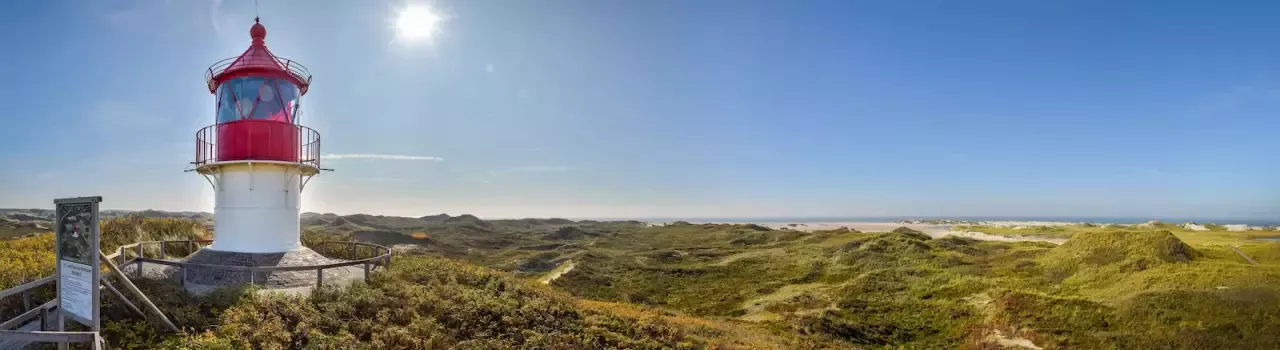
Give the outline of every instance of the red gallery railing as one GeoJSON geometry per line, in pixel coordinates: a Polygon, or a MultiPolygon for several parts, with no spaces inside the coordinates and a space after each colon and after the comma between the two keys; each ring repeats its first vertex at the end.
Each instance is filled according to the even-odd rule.
{"type": "Polygon", "coordinates": [[[194,165],[198,167],[216,162],[251,160],[293,162],[320,169],[320,134],[313,129],[304,126],[268,120],[242,120],[208,126],[199,130],[196,135],[196,155],[194,165]]]}
{"type": "MultiPolygon", "coordinates": [[[[294,61],[285,58],[272,55],[272,57],[279,65],[278,67],[272,64],[263,64],[259,62],[237,65],[235,71],[274,70],[282,69],[301,84],[300,88],[302,93],[305,93],[311,82],[312,78],[311,73],[302,65],[294,61]]],[[[215,90],[219,82],[216,78],[224,74],[241,57],[231,57],[217,62],[207,69],[205,76],[206,82],[211,92],[215,90]]]]}

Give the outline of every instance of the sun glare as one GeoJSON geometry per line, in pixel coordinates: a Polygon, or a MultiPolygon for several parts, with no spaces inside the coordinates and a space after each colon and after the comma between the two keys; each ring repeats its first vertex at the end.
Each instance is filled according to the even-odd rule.
{"type": "Polygon", "coordinates": [[[396,26],[397,36],[402,39],[415,40],[427,40],[434,36],[438,30],[442,18],[430,8],[424,5],[416,4],[410,4],[400,11],[396,19],[396,26]]]}

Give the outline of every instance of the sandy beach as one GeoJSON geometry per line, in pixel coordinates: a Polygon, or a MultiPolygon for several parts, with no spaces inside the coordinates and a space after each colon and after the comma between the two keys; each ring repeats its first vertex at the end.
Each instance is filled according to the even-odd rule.
{"type": "MultiPolygon", "coordinates": [[[[900,227],[904,227],[923,232],[935,238],[941,238],[949,235],[991,241],[1036,241],[1063,244],[1067,239],[1053,238],[994,235],[979,232],[967,231],[958,231],[953,229],[954,225],[922,224],[883,222],[797,222],[793,223],[769,222],[757,224],[776,229],[789,229],[801,231],[815,231],[837,229],[843,227],[864,232],[887,232],[900,227]]],[[[1005,222],[984,222],[984,224],[1010,227],[1042,225],[1046,226],[1065,225],[1070,223],[1051,222],[1013,221],[1005,222]]]]}
{"type": "MultiPolygon", "coordinates": [[[[1057,244],[1065,243],[1067,239],[1036,237],[993,235],[980,232],[953,230],[955,225],[943,224],[901,223],[893,222],[753,222],[756,224],[778,230],[787,229],[807,232],[847,228],[863,232],[888,232],[900,227],[904,227],[923,232],[935,238],[941,238],[949,235],[991,241],[1036,241],[1057,244]]],[[[1048,226],[1067,225],[1072,223],[1060,222],[1020,221],[987,221],[980,224],[986,225],[1016,227],[1021,226],[1048,226]]],[[[667,222],[652,222],[648,224],[657,226],[668,224],[667,222]]],[[[713,222],[694,222],[698,223],[715,223],[713,222]]]]}

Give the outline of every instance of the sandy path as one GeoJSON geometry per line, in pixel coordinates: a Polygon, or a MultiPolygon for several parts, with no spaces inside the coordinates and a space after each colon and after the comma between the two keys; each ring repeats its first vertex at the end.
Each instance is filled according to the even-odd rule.
{"type": "MultiPolygon", "coordinates": [[[[782,302],[809,292],[818,292],[825,289],[832,288],[832,286],[820,283],[810,283],[808,284],[794,284],[782,286],[777,290],[772,293],[744,302],[741,307],[746,311],[744,315],[738,318],[742,320],[756,322],[782,319],[782,315],[765,310],[771,304],[777,302],[782,302]]],[[[833,308],[829,307],[807,310],[799,310],[795,313],[802,313],[805,311],[819,311],[833,308]]]]}
{"type": "Polygon", "coordinates": [[[573,270],[576,266],[574,260],[568,260],[560,264],[551,272],[547,275],[541,278],[539,282],[543,284],[548,284],[573,270]]]}
{"type": "Polygon", "coordinates": [[[1258,263],[1253,259],[1243,252],[1239,250],[1237,246],[1229,246],[1230,249],[1235,252],[1242,257],[1248,262],[1252,265],[1258,265],[1258,263]]]}

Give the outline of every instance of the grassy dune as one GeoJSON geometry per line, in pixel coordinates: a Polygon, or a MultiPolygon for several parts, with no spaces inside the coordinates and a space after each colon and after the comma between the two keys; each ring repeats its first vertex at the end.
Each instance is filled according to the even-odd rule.
{"type": "Polygon", "coordinates": [[[535,349],[596,349],[600,348],[661,349],[730,348],[744,349],[793,348],[786,338],[753,331],[752,326],[709,321],[631,305],[579,300],[526,279],[489,269],[435,257],[412,257],[399,260],[392,268],[377,274],[368,284],[358,283],[345,288],[320,290],[306,297],[228,289],[205,297],[194,297],[170,285],[146,283],[149,294],[160,296],[156,302],[174,314],[174,321],[189,331],[185,334],[161,335],[132,318],[118,305],[111,305],[112,321],[108,327],[107,339],[142,346],[178,349],[273,349],[302,348],[385,349],[508,348],[535,349]]]}
{"type": "MultiPolygon", "coordinates": [[[[378,273],[372,282],[304,297],[260,296],[234,289],[198,299],[168,285],[147,283],[186,333],[159,335],[149,326],[112,304],[108,336],[115,344],[138,344],[180,348],[321,348],[340,345],[357,348],[736,348],[747,349],[868,348],[998,348],[1018,343],[1054,349],[1205,348],[1280,348],[1280,243],[1250,240],[1266,232],[1190,231],[1173,226],[1131,227],[1068,226],[1041,233],[1071,237],[1065,244],[981,241],[955,237],[937,238],[903,228],[884,234],[844,230],[804,232],[747,225],[674,223],[656,228],[633,222],[574,222],[560,219],[487,221],[465,216],[384,219],[368,216],[313,216],[307,219],[305,241],[356,239],[395,245],[404,254],[392,269],[378,273]],[[574,268],[546,285],[537,280],[571,261],[574,268]],[[1260,264],[1252,266],[1226,245],[1246,239],[1239,249],[1260,264]]],[[[29,245],[50,244],[32,240],[4,242],[29,245]]]]}
{"type": "Polygon", "coordinates": [[[763,232],[728,226],[696,225],[639,230],[627,243],[635,250],[587,252],[574,272],[561,277],[552,284],[582,297],[650,305],[718,319],[750,319],[795,334],[798,338],[853,347],[984,347],[996,343],[995,332],[1051,347],[1118,348],[1172,347],[1177,348],[1232,347],[1247,344],[1276,344],[1277,337],[1268,332],[1279,313],[1280,266],[1275,265],[1280,244],[1260,242],[1251,246],[1264,264],[1253,267],[1220,246],[1193,247],[1169,231],[1081,231],[1061,247],[1042,243],[983,242],[955,237],[936,239],[903,228],[889,234],[763,232]],[[1245,311],[1203,312],[1216,307],[1245,311]],[[1169,339],[1185,339],[1188,345],[1173,344],[1169,339]],[[1234,304],[1255,306],[1231,309],[1234,304]],[[650,242],[642,247],[634,241],[650,242]]]}

